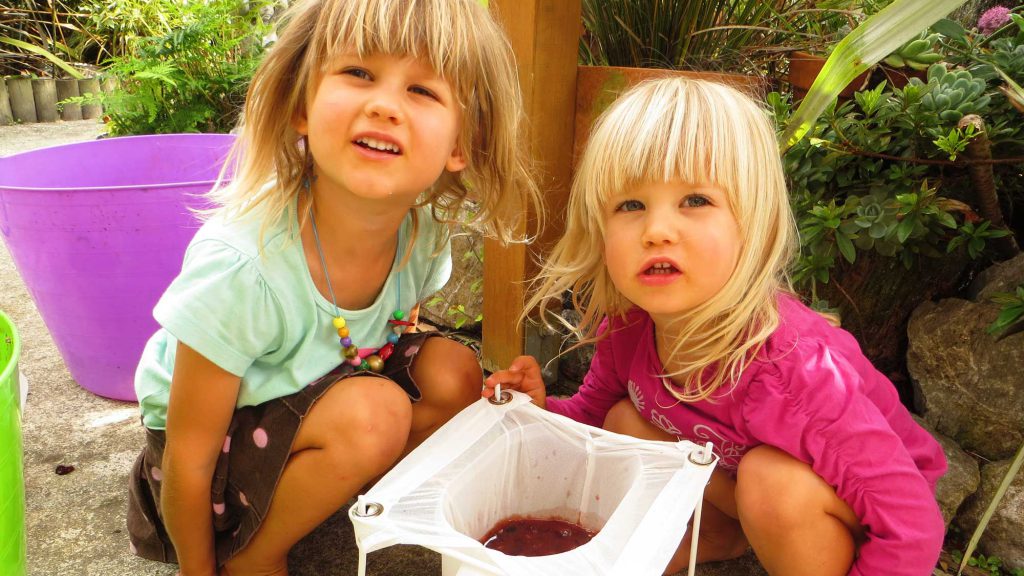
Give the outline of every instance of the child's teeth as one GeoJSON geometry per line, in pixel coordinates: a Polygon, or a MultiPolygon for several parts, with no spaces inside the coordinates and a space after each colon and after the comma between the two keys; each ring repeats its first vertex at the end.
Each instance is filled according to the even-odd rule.
{"type": "Polygon", "coordinates": [[[360,138],[357,142],[371,148],[382,151],[386,151],[396,153],[399,151],[398,147],[394,144],[370,138],[360,138]]]}

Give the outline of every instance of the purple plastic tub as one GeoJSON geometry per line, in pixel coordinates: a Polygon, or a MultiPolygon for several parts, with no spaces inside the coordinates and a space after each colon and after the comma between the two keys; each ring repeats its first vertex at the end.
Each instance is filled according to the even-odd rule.
{"type": "Polygon", "coordinates": [[[201,195],[211,188],[235,137],[222,134],[177,134],[112,138],[47,148],[0,158],[0,233],[25,284],[77,384],[96,394],[114,399],[134,401],[133,375],[145,343],[158,327],[152,316],[152,308],[179,270],[185,249],[200,224],[189,209],[206,205],[201,195]]]}

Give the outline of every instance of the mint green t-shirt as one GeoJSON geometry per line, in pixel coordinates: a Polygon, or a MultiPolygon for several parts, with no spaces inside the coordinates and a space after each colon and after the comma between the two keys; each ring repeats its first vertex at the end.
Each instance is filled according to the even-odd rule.
{"type": "MultiPolygon", "coordinates": [[[[337,333],[333,325],[334,305],[319,293],[312,281],[300,240],[290,235],[288,223],[296,218],[293,204],[286,215],[264,232],[262,256],[258,249],[260,218],[254,214],[230,221],[216,216],[202,226],[186,250],[182,270],[155,306],[154,317],[162,327],[148,340],[135,376],[135,386],[145,427],[164,430],[177,341],[184,343],[226,371],[242,377],[236,407],[256,405],[294,393],[340,364],[343,358],[337,333]]],[[[427,208],[419,208],[419,232],[407,264],[399,270],[400,258],[396,258],[382,291],[372,305],[362,310],[343,310],[354,343],[362,349],[382,347],[391,328],[387,321],[397,306],[407,313],[417,304],[444,286],[451,273],[450,242],[435,254],[437,224],[427,208]]],[[[413,226],[409,215],[400,226],[398,247],[404,251],[413,226]]]]}

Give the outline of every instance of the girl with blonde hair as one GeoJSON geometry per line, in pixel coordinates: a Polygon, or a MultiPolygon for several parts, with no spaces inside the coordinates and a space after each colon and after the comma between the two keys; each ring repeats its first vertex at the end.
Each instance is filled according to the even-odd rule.
{"type": "MultiPolygon", "coordinates": [[[[796,234],[774,131],[766,113],[747,96],[728,86],[696,80],[664,79],[640,84],[617,100],[596,123],[580,163],[569,203],[566,230],[540,271],[528,309],[540,308],[547,323],[567,291],[581,320],[572,328],[583,342],[597,342],[594,359],[579,391],[569,399],[547,398],[536,359],[524,355],[485,381],[484,397],[492,395],[495,384],[527,392],[541,407],[605,429],[651,440],[712,442],[720,463],[706,489],[697,562],[734,558],[751,546],[764,567],[773,575],[876,574],[918,576],[932,572],[941,547],[945,527],[933,494],[947,463],[939,444],[914,422],[899,400],[892,384],[866,360],[854,338],[802,304],[791,291],[786,271],[795,250],[796,234]]],[[[666,570],[670,574],[689,562],[689,534],[666,570]]]]}
{"type": "Polygon", "coordinates": [[[179,564],[182,576],[287,574],[288,549],[477,396],[483,377],[474,351],[435,332],[416,332],[418,304],[442,287],[451,274],[449,229],[469,199],[477,227],[505,241],[517,241],[523,213],[539,199],[525,154],[521,101],[511,49],[500,29],[477,0],[301,0],[285,15],[283,32],[252,79],[234,159],[234,181],[211,193],[216,206],[189,246],[182,269],[153,311],[162,328],[148,341],[135,378],[147,442],[134,467],[130,485],[129,533],[134,552],[146,558],[179,564]]]}

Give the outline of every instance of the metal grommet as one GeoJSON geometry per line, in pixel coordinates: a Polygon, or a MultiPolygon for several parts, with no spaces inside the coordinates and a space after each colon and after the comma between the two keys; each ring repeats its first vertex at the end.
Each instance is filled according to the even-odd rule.
{"type": "Polygon", "coordinates": [[[512,400],[512,394],[506,390],[502,390],[499,394],[496,394],[488,399],[489,402],[496,405],[501,405],[506,404],[512,400]]]}
{"type": "Polygon", "coordinates": [[[702,453],[700,456],[700,460],[694,458],[698,453],[695,451],[691,451],[687,457],[690,462],[696,465],[703,466],[709,465],[713,460],[710,458],[704,458],[702,453]]]}
{"type": "Polygon", "coordinates": [[[378,516],[383,513],[384,508],[382,504],[372,502],[366,504],[364,510],[360,511],[358,507],[353,511],[353,515],[360,517],[371,517],[378,516]]]}

